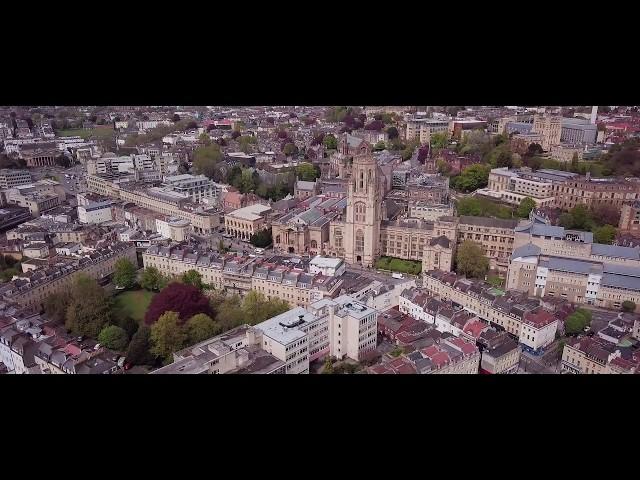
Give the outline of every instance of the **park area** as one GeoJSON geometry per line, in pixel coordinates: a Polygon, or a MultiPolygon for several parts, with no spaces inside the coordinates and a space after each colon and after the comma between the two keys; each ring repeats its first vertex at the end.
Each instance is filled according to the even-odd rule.
{"type": "Polygon", "coordinates": [[[382,270],[385,270],[402,273],[406,273],[416,275],[420,274],[422,269],[422,263],[418,261],[403,260],[396,258],[383,256],[375,262],[375,268],[382,270]]]}
{"type": "Polygon", "coordinates": [[[143,321],[146,312],[152,299],[157,294],[146,290],[130,290],[118,294],[114,297],[116,314],[123,316],[128,316],[140,323],[143,321]]]}

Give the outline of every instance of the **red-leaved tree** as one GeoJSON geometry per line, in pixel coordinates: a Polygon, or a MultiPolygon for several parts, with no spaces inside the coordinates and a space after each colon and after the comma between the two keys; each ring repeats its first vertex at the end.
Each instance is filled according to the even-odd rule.
{"type": "Polygon", "coordinates": [[[181,283],[173,282],[163,289],[153,298],[145,315],[145,324],[150,325],[156,322],[161,315],[167,311],[172,311],[177,312],[181,323],[185,322],[196,314],[203,313],[209,316],[213,314],[208,300],[196,286],[181,283]]]}

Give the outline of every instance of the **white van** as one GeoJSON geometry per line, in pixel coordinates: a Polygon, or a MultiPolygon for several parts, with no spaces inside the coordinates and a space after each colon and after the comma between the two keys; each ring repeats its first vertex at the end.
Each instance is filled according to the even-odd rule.
{"type": "Polygon", "coordinates": [[[255,253],[259,255],[264,253],[264,249],[262,248],[256,248],[255,251],[255,253]]]}
{"type": "Polygon", "coordinates": [[[396,272],[392,273],[392,277],[398,279],[403,279],[404,277],[405,276],[401,273],[394,273],[396,272]]]}

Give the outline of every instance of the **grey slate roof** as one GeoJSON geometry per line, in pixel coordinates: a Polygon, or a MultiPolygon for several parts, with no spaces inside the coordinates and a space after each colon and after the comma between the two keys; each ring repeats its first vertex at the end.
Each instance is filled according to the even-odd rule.
{"type": "Polygon", "coordinates": [[[586,261],[574,260],[557,257],[551,257],[547,260],[543,260],[540,262],[540,266],[546,267],[552,270],[562,271],[572,273],[586,274],[593,273],[602,273],[602,265],[595,263],[586,261]]]}
{"type": "Polygon", "coordinates": [[[530,243],[524,245],[513,250],[513,252],[511,256],[511,260],[521,257],[535,256],[539,255],[541,251],[540,247],[537,246],[530,243]]]}
{"type": "Polygon", "coordinates": [[[640,250],[636,248],[629,247],[625,247],[595,243],[592,246],[592,254],[613,257],[617,258],[640,259],[640,250]]]}

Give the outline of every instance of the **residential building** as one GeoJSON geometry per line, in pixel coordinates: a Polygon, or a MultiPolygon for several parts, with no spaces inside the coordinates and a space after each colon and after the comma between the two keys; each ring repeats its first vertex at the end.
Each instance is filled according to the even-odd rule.
{"type": "Polygon", "coordinates": [[[555,185],[554,190],[556,198],[554,204],[555,207],[565,210],[569,210],[582,203],[588,207],[594,207],[598,205],[607,205],[621,208],[626,203],[640,199],[640,182],[630,181],[620,178],[591,178],[589,174],[584,177],[577,177],[570,179],[561,184],[555,185]]]}
{"type": "Polygon", "coordinates": [[[518,370],[522,349],[516,341],[505,332],[500,332],[493,329],[486,329],[477,337],[477,342],[480,346],[481,354],[480,373],[493,374],[515,374],[518,370]]]}
{"type": "Polygon", "coordinates": [[[576,338],[569,339],[563,348],[561,368],[563,372],[578,374],[598,374],[609,373],[608,364],[616,358],[620,357],[621,353],[615,346],[608,342],[591,337],[584,336],[576,338]]]}
{"type": "Polygon", "coordinates": [[[59,267],[42,268],[22,274],[18,278],[0,286],[0,296],[12,301],[25,308],[40,311],[47,297],[58,292],[68,290],[77,276],[83,274],[98,280],[105,278],[113,273],[116,261],[122,258],[127,258],[135,264],[137,264],[135,246],[121,243],[115,243],[104,247],[69,264],[59,267]]]}
{"type": "MultiPolygon", "coordinates": [[[[624,301],[633,301],[640,309],[640,267],[623,265],[624,262],[607,263],[599,261],[566,258],[541,254],[540,248],[529,244],[514,250],[507,277],[507,289],[526,292],[530,295],[560,297],[574,303],[584,303],[601,307],[619,309],[624,301]]],[[[612,251],[619,249],[635,250],[636,258],[632,260],[635,264],[637,260],[638,250],[627,247],[613,247],[612,251]]]]}
{"type": "Polygon", "coordinates": [[[618,226],[620,233],[625,233],[640,236],[640,201],[633,201],[622,205],[620,218],[618,226]]]}
{"type": "Polygon", "coordinates": [[[91,203],[88,205],[82,205],[77,207],[78,213],[78,222],[85,224],[96,224],[114,220],[113,219],[112,210],[112,200],[107,200],[107,201],[91,203]]]}
{"type": "Polygon", "coordinates": [[[557,318],[550,320],[543,314],[531,316],[527,313],[536,313],[543,309],[541,301],[536,298],[530,298],[522,293],[510,290],[506,292],[494,288],[483,282],[474,281],[460,277],[453,273],[448,273],[435,270],[425,272],[423,278],[423,287],[430,295],[439,297],[457,304],[482,320],[501,330],[505,330],[519,340],[523,347],[535,351],[542,350],[553,341],[558,324],[557,318]]]}
{"type": "Polygon", "coordinates": [[[294,185],[294,197],[296,198],[303,199],[312,197],[318,194],[320,189],[320,185],[318,180],[312,182],[308,181],[297,180],[294,185]]]}
{"type": "Polygon", "coordinates": [[[199,204],[192,204],[189,197],[180,193],[156,187],[150,188],[140,187],[128,181],[121,182],[116,179],[103,178],[97,175],[88,175],[88,182],[89,190],[96,193],[125,201],[161,214],[181,218],[190,222],[195,233],[202,234],[209,234],[218,229],[220,222],[219,212],[209,211],[199,204]]]}
{"type": "Polygon", "coordinates": [[[216,196],[216,189],[215,185],[210,179],[203,175],[197,175],[183,174],[179,175],[169,176],[165,177],[165,187],[170,190],[183,194],[189,197],[192,202],[197,203],[206,198],[212,198],[216,196]]]}
{"type": "Polygon", "coordinates": [[[284,361],[269,353],[262,346],[262,331],[248,325],[242,325],[220,335],[206,340],[195,345],[173,353],[174,362],[150,373],[153,374],[229,374],[236,373],[259,374],[283,374],[288,373],[284,361]]]}
{"type": "Polygon", "coordinates": [[[449,120],[442,120],[423,118],[410,117],[406,122],[406,130],[405,137],[407,141],[413,140],[415,138],[419,138],[421,144],[426,144],[430,142],[431,134],[443,132],[448,132],[449,128],[449,120]]]}
{"type": "Polygon", "coordinates": [[[553,159],[563,163],[569,163],[573,161],[574,157],[580,162],[583,158],[584,149],[582,146],[574,144],[558,144],[560,145],[555,145],[550,148],[550,157],[553,159]]]}
{"type": "MultiPolygon", "coordinates": [[[[458,220],[457,231],[457,244],[459,245],[467,240],[471,240],[480,245],[482,249],[484,256],[489,259],[491,268],[495,268],[502,271],[506,271],[509,263],[509,258],[512,252],[514,241],[514,229],[517,225],[519,221],[512,219],[501,219],[485,217],[460,216],[458,220]]],[[[450,221],[455,222],[456,218],[450,218],[450,221]]],[[[447,217],[440,220],[447,220],[447,217]]]]}
{"type": "Polygon", "coordinates": [[[321,274],[328,277],[333,277],[342,275],[345,271],[346,265],[342,259],[336,258],[323,257],[317,254],[309,263],[309,273],[314,274],[321,274]]]}
{"type": "Polygon", "coordinates": [[[531,198],[535,201],[537,206],[552,205],[555,201],[557,186],[579,176],[574,173],[548,169],[543,169],[533,172],[530,168],[512,169],[504,167],[490,170],[487,192],[488,196],[495,196],[508,203],[519,205],[522,200],[527,197],[531,198]],[[493,195],[494,191],[498,195],[493,195]]]}
{"type": "Polygon", "coordinates": [[[0,189],[6,189],[15,187],[21,185],[26,185],[32,183],[32,179],[31,175],[28,170],[1,169],[0,172],[0,189]]]}

